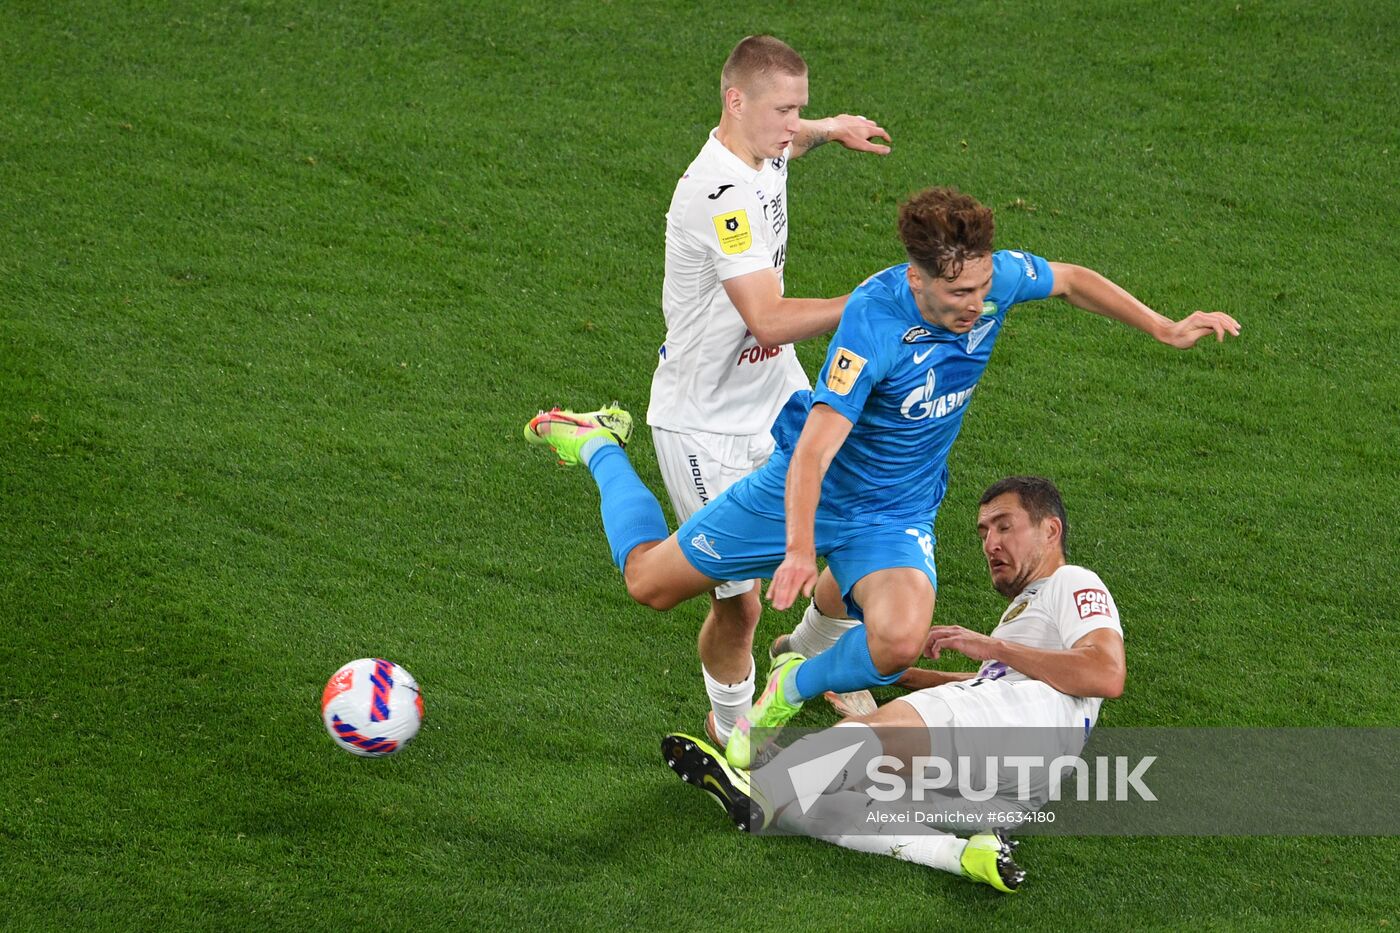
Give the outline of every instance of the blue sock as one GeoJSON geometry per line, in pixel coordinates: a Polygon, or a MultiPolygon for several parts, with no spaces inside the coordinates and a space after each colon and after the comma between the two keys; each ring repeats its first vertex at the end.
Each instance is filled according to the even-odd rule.
{"type": "Polygon", "coordinates": [[[810,699],[830,690],[840,693],[894,683],[903,674],[903,670],[889,675],[881,675],[873,664],[866,636],[866,626],[862,624],[851,628],[829,649],[801,664],[788,682],[797,692],[797,697],[787,696],[789,702],[810,699]]]}
{"type": "Polygon", "coordinates": [[[651,541],[662,541],[668,537],[669,532],[663,512],[656,498],[638,477],[622,447],[612,442],[588,451],[587,465],[600,491],[602,520],[614,561],[620,570],[624,568],[627,557],[637,545],[651,541]]]}

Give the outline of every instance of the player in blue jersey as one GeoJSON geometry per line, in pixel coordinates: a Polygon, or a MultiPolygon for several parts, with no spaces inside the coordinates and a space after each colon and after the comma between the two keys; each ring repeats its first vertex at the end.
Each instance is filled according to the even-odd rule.
{"type": "Polygon", "coordinates": [[[1096,272],[1017,251],[992,252],[992,211],[952,188],[923,190],[899,208],[899,231],[910,261],[872,276],[851,295],[813,393],[794,393],[773,427],[777,449],[767,465],[731,487],[669,535],[657,500],[637,477],[622,448],[631,432],[631,417],[616,407],[584,414],[556,410],[539,414],[526,428],[526,439],[551,446],[563,463],[586,463],[600,488],[605,532],[633,599],[662,610],[714,588],[717,581],[771,576],[768,598],[781,611],[818,586],[817,556],[824,557],[850,614],[864,623],[846,631],[831,648],[809,659],[791,652],[777,657],[762,696],[732,734],[725,754],[737,768],[752,764],[751,729],[778,729],[811,697],[895,682],[920,654],[931,624],[936,588],[933,523],[947,485],[946,457],[1011,306],[1052,296],[1143,330],[1165,344],[1185,349],[1207,335],[1239,334],[1239,323],[1224,313],[1198,311],[1177,322],[1158,314],[1096,272]]]}

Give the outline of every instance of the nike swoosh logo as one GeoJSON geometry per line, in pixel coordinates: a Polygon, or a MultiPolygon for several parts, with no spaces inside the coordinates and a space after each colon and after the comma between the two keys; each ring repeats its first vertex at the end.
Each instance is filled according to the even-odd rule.
{"type": "Polygon", "coordinates": [[[922,353],[915,352],[913,356],[913,362],[917,365],[922,364],[928,357],[932,353],[934,348],[930,348],[922,353]]]}
{"type": "Polygon", "coordinates": [[[726,190],[735,187],[731,184],[726,184],[719,187],[716,192],[708,196],[708,199],[715,200],[722,196],[726,190]]]}
{"type": "Polygon", "coordinates": [[[725,789],[718,780],[709,774],[705,774],[702,779],[702,784],[708,785],[713,787],[718,795],[727,801],[729,797],[725,789]]]}

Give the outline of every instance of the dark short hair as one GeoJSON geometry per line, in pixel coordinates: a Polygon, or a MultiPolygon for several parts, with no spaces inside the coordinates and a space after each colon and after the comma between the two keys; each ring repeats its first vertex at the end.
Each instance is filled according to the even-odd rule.
{"type": "Polygon", "coordinates": [[[995,482],[984,491],[979,502],[979,507],[986,505],[994,499],[1007,493],[1015,493],[1022,507],[1037,526],[1051,515],[1059,520],[1062,528],[1060,540],[1061,553],[1067,560],[1069,554],[1067,544],[1069,526],[1061,494],[1053,482],[1047,478],[1032,476],[1010,476],[995,482]]]}
{"type": "Polygon", "coordinates": [[[993,212],[973,198],[951,187],[933,187],[915,194],[900,206],[898,216],[898,231],[910,260],[927,274],[952,279],[960,275],[965,261],[991,254],[994,232],[993,212]]]}

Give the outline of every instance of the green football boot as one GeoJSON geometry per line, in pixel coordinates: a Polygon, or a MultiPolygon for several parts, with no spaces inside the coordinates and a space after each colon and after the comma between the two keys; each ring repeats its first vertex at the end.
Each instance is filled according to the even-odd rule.
{"type": "Polygon", "coordinates": [[[730,765],[742,769],[752,768],[756,758],[773,739],[779,729],[791,720],[802,707],[801,701],[795,704],[786,701],[783,688],[788,679],[795,675],[796,670],[806,659],[800,654],[789,652],[775,657],[765,689],[747,714],[739,718],[726,746],[725,755],[730,765]],[[763,736],[756,749],[753,745],[752,730],[763,730],[763,736]]]}
{"type": "Polygon", "coordinates": [[[1001,829],[994,833],[978,834],[969,838],[960,860],[961,868],[965,877],[976,882],[984,883],[1004,893],[1015,893],[1026,877],[1026,872],[1014,862],[1012,856],[1016,843],[1009,840],[1001,829]]]}
{"type": "Polygon", "coordinates": [[[584,443],[596,437],[608,438],[625,448],[631,438],[633,430],[633,416],[614,404],[596,411],[577,413],[557,408],[541,412],[529,421],[524,430],[525,439],[530,443],[551,447],[562,465],[572,466],[580,463],[580,451],[584,443]]]}
{"type": "Polygon", "coordinates": [[[661,744],[663,757],[668,765],[682,780],[708,793],[722,806],[729,818],[741,832],[759,832],[770,821],[765,806],[752,787],[747,772],[731,767],[726,761],[724,755],[701,739],[682,734],[675,734],[664,737],[661,744]]]}
{"type": "MultiPolygon", "coordinates": [[[[861,689],[842,693],[827,690],[824,696],[838,714],[844,717],[855,717],[873,714],[879,707],[869,689],[861,689]]],[[[771,644],[768,650],[770,661],[770,674],[777,663],[777,659],[791,652],[791,634],[784,634],[777,637],[771,644]]]]}

